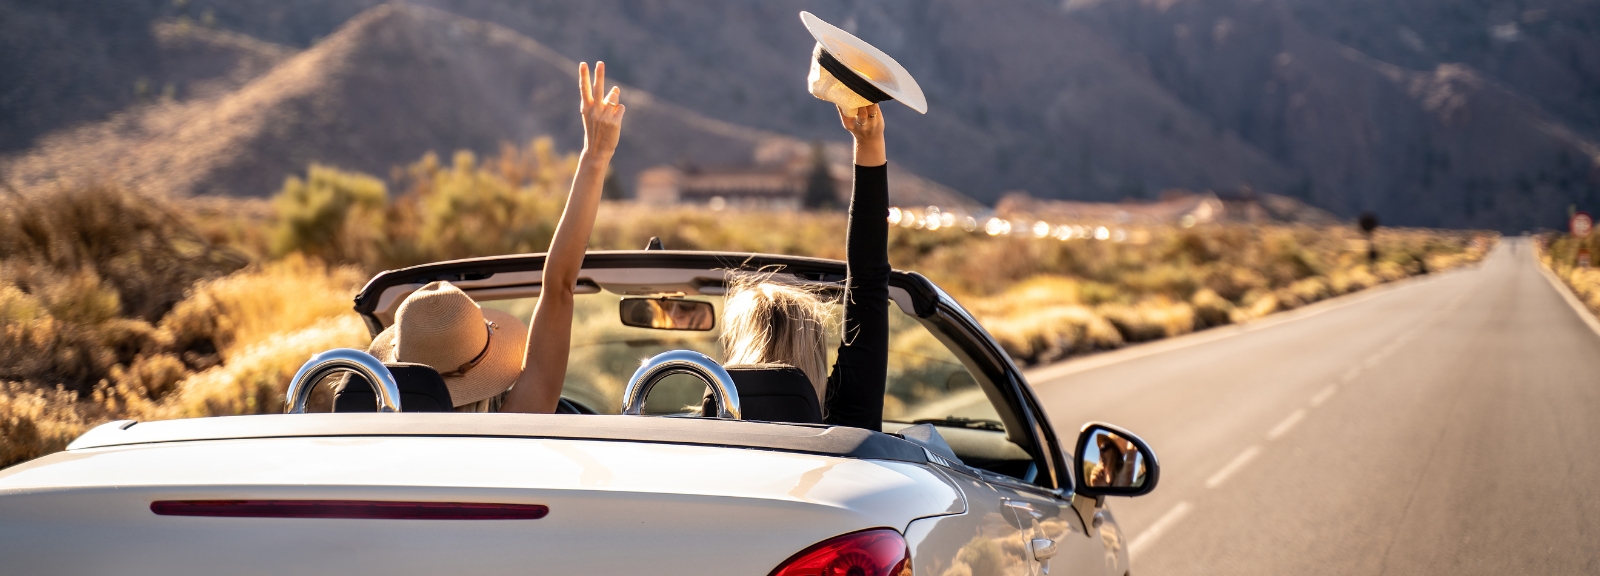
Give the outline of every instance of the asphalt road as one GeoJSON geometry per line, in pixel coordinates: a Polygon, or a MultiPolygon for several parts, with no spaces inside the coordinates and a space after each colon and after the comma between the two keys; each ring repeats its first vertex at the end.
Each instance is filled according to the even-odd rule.
{"type": "Polygon", "coordinates": [[[1150,495],[1110,502],[1129,540],[1134,574],[1338,574],[1600,574],[1600,339],[1541,273],[1526,243],[1508,238],[1481,266],[1373,289],[1250,325],[1226,328],[1034,371],[1029,378],[1056,427],[1066,436],[1091,419],[1122,425],[1151,442],[1162,463],[1161,485],[1150,495]]]}

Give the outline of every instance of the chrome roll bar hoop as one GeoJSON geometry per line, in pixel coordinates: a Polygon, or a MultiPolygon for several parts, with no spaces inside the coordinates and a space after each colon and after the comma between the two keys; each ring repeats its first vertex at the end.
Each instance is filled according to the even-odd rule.
{"type": "Polygon", "coordinates": [[[661,353],[645,361],[630,379],[624,393],[621,413],[625,415],[642,415],[648,393],[659,382],[669,376],[677,374],[687,374],[697,377],[711,389],[717,402],[719,418],[743,419],[739,397],[731,376],[719,363],[704,354],[688,350],[674,350],[661,353]]]}
{"type": "Polygon", "coordinates": [[[290,383],[286,396],[286,413],[294,414],[305,412],[310,393],[316,383],[332,373],[343,371],[359,374],[374,384],[379,412],[401,412],[400,395],[397,383],[390,371],[377,359],[364,351],[346,348],[325,351],[315,355],[300,368],[290,383]]]}

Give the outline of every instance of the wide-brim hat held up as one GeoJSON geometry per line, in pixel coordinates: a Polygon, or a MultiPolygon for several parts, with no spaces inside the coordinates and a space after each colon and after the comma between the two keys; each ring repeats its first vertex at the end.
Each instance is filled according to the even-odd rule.
{"type": "Polygon", "coordinates": [[[888,100],[896,100],[924,115],[927,110],[926,100],[920,86],[899,63],[877,48],[803,10],[799,17],[817,42],[808,79],[810,93],[820,99],[831,102],[844,109],[847,113],[868,105],[888,100]]]}
{"type": "Polygon", "coordinates": [[[383,362],[404,362],[425,364],[438,371],[446,383],[453,405],[457,407],[493,397],[509,389],[521,373],[528,331],[521,321],[507,313],[491,309],[483,309],[464,292],[447,281],[435,281],[407,296],[398,309],[394,324],[380,332],[367,351],[383,362]]]}

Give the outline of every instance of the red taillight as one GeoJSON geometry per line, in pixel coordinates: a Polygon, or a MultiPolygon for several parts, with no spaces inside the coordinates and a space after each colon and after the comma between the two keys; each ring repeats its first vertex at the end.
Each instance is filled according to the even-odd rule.
{"type": "Polygon", "coordinates": [[[156,515],[247,518],[390,519],[445,520],[525,520],[543,518],[549,510],[543,505],[488,503],[367,501],[341,500],[182,500],[182,501],[154,501],[149,507],[156,515]]]}
{"type": "Polygon", "coordinates": [[[897,531],[890,529],[873,529],[839,536],[814,545],[791,557],[773,570],[769,576],[911,576],[911,561],[908,547],[903,537],[897,531]]]}

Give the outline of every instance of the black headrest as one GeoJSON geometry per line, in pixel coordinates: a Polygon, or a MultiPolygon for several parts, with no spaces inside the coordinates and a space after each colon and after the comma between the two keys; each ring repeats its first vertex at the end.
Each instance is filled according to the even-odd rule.
{"type": "MultiPolygon", "coordinates": [[[[400,404],[403,412],[452,412],[453,407],[448,388],[439,373],[429,365],[410,363],[384,363],[397,382],[400,393],[400,404]]],[[[377,410],[376,396],[368,380],[356,373],[349,373],[342,383],[335,384],[333,412],[373,412],[377,410]]]]}
{"type": "MultiPolygon", "coordinates": [[[[760,421],[819,424],[823,422],[822,413],[817,394],[810,381],[800,369],[792,367],[728,367],[728,371],[733,380],[740,399],[743,419],[760,421]]],[[[716,414],[716,405],[708,389],[703,400],[703,414],[712,415],[716,414]]]]}

